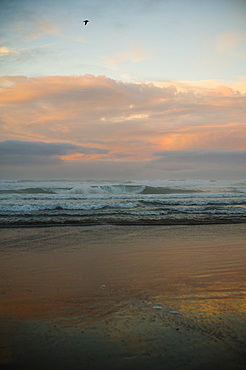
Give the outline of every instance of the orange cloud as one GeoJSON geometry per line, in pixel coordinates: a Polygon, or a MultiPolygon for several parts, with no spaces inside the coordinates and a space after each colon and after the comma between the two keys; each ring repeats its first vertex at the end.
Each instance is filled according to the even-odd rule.
{"type": "Polygon", "coordinates": [[[179,131],[164,138],[162,142],[162,148],[166,150],[182,150],[191,148],[196,149],[204,148],[205,149],[216,148],[220,148],[232,150],[242,150],[246,148],[246,128],[239,127],[233,124],[226,127],[208,127],[200,129],[195,130],[192,132],[184,129],[179,131]]]}
{"type": "Polygon", "coordinates": [[[57,142],[66,142],[91,148],[95,147],[107,150],[104,154],[93,152],[68,154],[63,158],[67,160],[103,159],[112,160],[146,160],[151,159],[156,151],[165,149],[172,150],[203,148],[224,148],[230,150],[245,149],[246,95],[228,86],[212,83],[174,83],[170,84],[134,83],[116,81],[103,76],[83,75],[85,76],[57,76],[36,78],[16,77],[0,77],[0,97],[1,111],[0,116],[2,140],[26,140],[43,141],[48,143],[57,142]]]}
{"type": "Polygon", "coordinates": [[[6,56],[16,54],[18,54],[18,52],[14,50],[7,47],[2,46],[1,48],[0,46],[0,56],[6,56]]]}

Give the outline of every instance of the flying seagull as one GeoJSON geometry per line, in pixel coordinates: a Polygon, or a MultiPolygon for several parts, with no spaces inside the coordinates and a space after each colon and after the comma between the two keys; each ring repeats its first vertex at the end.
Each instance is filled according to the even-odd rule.
{"type": "Polygon", "coordinates": [[[83,22],[84,22],[86,26],[89,21],[90,20],[84,20],[83,22]]]}

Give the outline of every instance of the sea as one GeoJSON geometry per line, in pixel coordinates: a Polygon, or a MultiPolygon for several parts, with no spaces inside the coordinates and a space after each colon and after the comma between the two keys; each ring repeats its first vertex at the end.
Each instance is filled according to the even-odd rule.
{"type": "Polygon", "coordinates": [[[102,225],[106,224],[129,225],[173,225],[228,223],[246,223],[246,180],[232,181],[226,180],[168,180],[124,181],[85,181],[79,180],[75,181],[61,180],[38,181],[26,180],[0,180],[0,227],[62,226],[69,225],[102,225]]]}

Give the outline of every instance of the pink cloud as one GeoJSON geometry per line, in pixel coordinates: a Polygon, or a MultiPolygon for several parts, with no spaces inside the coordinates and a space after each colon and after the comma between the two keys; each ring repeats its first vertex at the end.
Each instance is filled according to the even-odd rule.
{"type": "MultiPolygon", "coordinates": [[[[82,75],[84,76],[59,76],[35,78],[28,78],[20,76],[0,78],[0,96],[1,112],[0,116],[2,139],[27,140],[50,142],[67,142],[88,147],[94,147],[94,143],[99,142],[98,147],[109,151],[102,156],[109,160],[118,159],[124,157],[128,159],[141,160],[151,159],[155,151],[164,149],[173,150],[203,148],[245,149],[246,95],[234,90],[227,86],[208,86],[199,88],[195,83],[193,88],[186,89],[184,85],[157,86],[151,83],[131,83],[112,80],[104,76],[82,75]]],[[[92,152],[92,158],[101,159],[100,153],[94,157],[92,152]]],[[[72,158],[77,159],[75,154],[72,158]]]]}

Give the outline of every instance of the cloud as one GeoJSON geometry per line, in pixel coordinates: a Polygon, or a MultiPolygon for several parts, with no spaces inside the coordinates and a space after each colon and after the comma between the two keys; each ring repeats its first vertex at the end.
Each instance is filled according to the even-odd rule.
{"type": "Polygon", "coordinates": [[[26,22],[16,22],[14,28],[15,26],[16,31],[21,34],[23,39],[27,41],[28,40],[32,40],[40,38],[44,36],[45,35],[58,35],[58,30],[56,26],[48,19],[43,18],[34,14],[32,14],[24,21],[26,22]]]}
{"type": "Polygon", "coordinates": [[[236,80],[236,81],[233,82],[231,86],[234,90],[241,91],[241,93],[242,93],[246,94],[246,76],[238,76],[236,80]]]}
{"type": "Polygon", "coordinates": [[[243,48],[243,44],[245,46],[246,41],[246,37],[245,34],[233,31],[225,31],[227,32],[220,33],[217,37],[215,41],[215,47],[217,51],[237,57],[242,57],[246,57],[245,49],[242,53],[243,48]]]}
{"type": "Polygon", "coordinates": [[[27,178],[52,179],[87,179],[100,180],[104,179],[125,180],[170,179],[187,179],[191,178],[198,179],[245,179],[245,163],[246,151],[231,151],[215,150],[210,152],[200,150],[184,151],[164,151],[156,153],[156,158],[152,160],[136,161],[124,160],[123,156],[119,161],[111,160],[106,160],[97,161],[93,160],[57,162],[55,159],[41,162],[37,166],[37,162],[22,163],[22,162],[10,165],[2,165],[1,172],[1,178],[23,179],[27,178]]]}
{"type": "Polygon", "coordinates": [[[98,154],[102,155],[108,152],[108,150],[104,149],[89,147],[84,147],[72,144],[71,143],[59,142],[48,143],[44,142],[18,141],[20,140],[9,140],[0,142],[0,162],[3,164],[8,164],[8,165],[20,163],[38,163],[42,164],[47,163],[62,163],[64,158],[67,156],[81,154],[85,156],[92,154],[98,154]]]}
{"type": "Polygon", "coordinates": [[[119,65],[126,62],[131,63],[135,63],[139,62],[143,60],[150,59],[150,55],[148,55],[146,51],[139,46],[134,42],[132,42],[129,48],[126,49],[115,53],[113,56],[105,58],[106,65],[114,69],[119,67],[119,65]]]}
{"type": "Polygon", "coordinates": [[[230,151],[225,150],[221,149],[213,150],[207,150],[197,149],[195,150],[189,150],[159,151],[153,154],[159,158],[154,161],[159,162],[170,162],[170,160],[173,162],[195,164],[201,163],[209,164],[214,163],[212,164],[224,163],[227,165],[233,163],[239,165],[245,165],[246,161],[246,150],[230,151]]]}
{"type": "Polygon", "coordinates": [[[164,148],[170,150],[192,148],[202,148],[206,149],[211,148],[237,149],[242,149],[246,148],[246,129],[240,125],[231,123],[233,124],[228,124],[219,126],[214,124],[209,126],[194,127],[178,129],[171,133],[166,136],[163,141],[164,148]]]}
{"type": "Polygon", "coordinates": [[[195,150],[163,151],[155,152],[156,159],[152,161],[152,166],[160,171],[166,171],[186,174],[187,177],[206,178],[210,177],[219,178],[241,178],[245,178],[246,150],[241,150],[229,151],[221,149],[212,150],[193,149],[195,150]]]}
{"type": "Polygon", "coordinates": [[[43,10],[41,3],[41,8],[35,4],[31,1],[27,0],[17,1],[19,0],[13,0],[7,1],[1,0],[1,10],[0,17],[1,29],[2,33],[6,39],[21,40],[29,41],[35,39],[40,38],[45,35],[55,35],[58,33],[58,29],[52,21],[47,14],[47,7],[50,8],[50,4],[43,4],[43,10]]]}
{"type": "MultiPolygon", "coordinates": [[[[107,150],[103,157],[108,160],[116,160],[124,156],[129,160],[150,160],[154,158],[154,153],[160,150],[174,150],[206,149],[215,150],[222,148],[229,150],[246,150],[246,95],[225,85],[220,84],[179,83],[172,82],[163,86],[150,83],[134,83],[118,81],[103,76],[83,75],[81,76],[57,76],[37,78],[29,78],[22,76],[0,78],[0,91],[1,111],[0,115],[2,140],[13,140],[55,142],[67,142],[79,146],[94,147],[94,143],[98,143],[99,149],[107,150]]],[[[91,159],[100,159],[100,153],[90,153],[91,159]]],[[[74,159],[80,159],[79,152],[68,154],[74,159]]]]}
{"type": "Polygon", "coordinates": [[[6,56],[18,54],[18,52],[14,50],[7,47],[2,46],[1,48],[0,46],[0,56],[6,56]]]}

